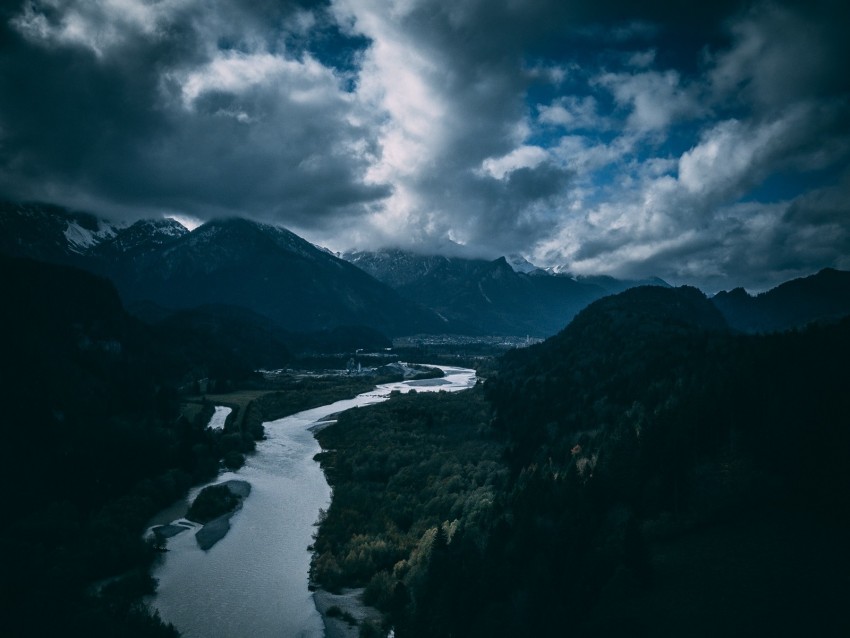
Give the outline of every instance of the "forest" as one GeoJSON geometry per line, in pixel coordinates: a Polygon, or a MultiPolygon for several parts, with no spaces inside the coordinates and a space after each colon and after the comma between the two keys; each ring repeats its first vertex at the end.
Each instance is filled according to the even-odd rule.
{"type": "MultiPolygon", "coordinates": [[[[599,300],[580,313],[562,332],[544,342],[495,356],[467,348],[459,355],[478,367],[482,382],[466,392],[397,395],[380,405],[348,411],[316,434],[324,451],[317,456],[335,496],[318,523],[313,546],[312,585],[334,591],[344,587],[365,587],[365,601],[383,611],[385,624],[360,626],[361,635],[432,636],[582,635],[850,634],[850,622],[842,611],[848,595],[850,494],[847,364],[850,359],[850,319],[813,324],[803,329],[761,335],[736,333],[699,290],[643,287],[599,300]]],[[[148,572],[158,550],[140,535],[149,517],[225,467],[239,467],[263,433],[262,422],[364,391],[381,378],[303,379],[255,374],[251,350],[218,348],[213,334],[187,340],[129,316],[108,281],[74,269],[3,257],[0,292],[3,296],[0,395],[5,414],[0,458],[7,522],[0,530],[0,586],[4,600],[0,622],[12,635],[175,636],[140,600],[156,586],[148,572]],[[240,389],[242,400],[222,431],[205,428],[214,405],[199,395],[193,411],[185,411],[186,396],[205,378],[208,389],[240,389]]],[[[452,361],[449,347],[438,354],[452,361]]]]}
{"type": "Polygon", "coordinates": [[[219,323],[215,334],[199,331],[188,341],[183,333],[144,323],[127,314],[113,286],[106,280],[74,268],[0,257],[0,294],[3,300],[0,352],[0,404],[3,408],[3,444],[0,448],[0,472],[7,515],[0,532],[0,593],[3,597],[0,624],[9,635],[176,636],[176,630],[163,624],[140,600],[156,586],[148,572],[159,548],[141,538],[147,521],[159,510],[185,496],[189,487],[214,477],[223,467],[238,468],[263,434],[263,422],[363,392],[373,386],[374,380],[279,377],[270,381],[252,372],[258,364],[251,349],[232,349],[219,323]],[[201,395],[193,410],[184,410],[186,396],[201,378],[212,389],[242,388],[257,397],[236,408],[222,431],[206,428],[214,406],[201,395]]]}
{"type": "MultiPolygon", "coordinates": [[[[482,387],[450,397],[399,397],[384,406],[359,411],[320,434],[324,466],[336,496],[318,531],[313,577],[322,586],[366,585],[366,599],[381,608],[397,636],[636,635],[845,634],[850,628],[842,603],[850,592],[846,577],[850,556],[846,545],[850,476],[845,460],[850,449],[850,396],[846,391],[850,320],[770,335],[740,335],[729,330],[719,312],[695,289],[638,288],[588,306],[563,332],[544,343],[506,354],[482,387]]],[[[363,627],[360,635],[375,635],[373,627],[363,627]]]]}

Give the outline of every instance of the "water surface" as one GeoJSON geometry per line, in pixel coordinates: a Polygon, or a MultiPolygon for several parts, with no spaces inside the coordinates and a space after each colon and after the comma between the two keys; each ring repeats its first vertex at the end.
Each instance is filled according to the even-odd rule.
{"type": "MultiPolygon", "coordinates": [[[[236,478],[251,483],[252,490],[243,507],[232,519],[230,532],[208,551],[199,550],[192,531],[182,533],[168,540],[168,553],[152,575],[159,580],[158,593],[151,601],[164,620],[172,623],[188,638],[230,638],[247,635],[252,638],[319,637],[324,635],[323,624],[307,588],[310,557],[307,547],[311,544],[319,509],[329,507],[331,491],[318,464],[312,458],[321,450],[309,428],[331,415],[355,407],[386,401],[392,391],[457,391],[475,384],[474,370],[440,366],[447,375],[437,383],[416,381],[382,385],[353,399],[340,401],[264,424],[267,439],[258,443],[256,451],[239,471],[221,474],[214,483],[236,478]]],[[[190,492],[190,499],[194,498],[203,485],[190,492]]]]}

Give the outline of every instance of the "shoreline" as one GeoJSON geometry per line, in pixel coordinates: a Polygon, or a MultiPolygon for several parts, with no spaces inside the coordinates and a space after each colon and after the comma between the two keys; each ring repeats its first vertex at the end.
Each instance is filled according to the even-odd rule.
{"type": "Polygon", "coordinates": [[[383,620],[382,613],[375,608],[365,605],[362,601],[363,588],[343,588],[339,594],[334,594],[318,587],[313,593],[313,597],[316,608],[322,619],[325,629],[325,638],[358,638],[361,624],[365,621],[370,621],[380,626],[383,620]],[[351,624],[350,619],[356,620],[356,624],[351,624]],[[335,608],[339,611],[327,613],[335,608]]]}
{"type": "MultiPolygon", "coordinates": [[[[317,586],[313,593],[314,604],[322,619],[325,629],[325,638],[359,638],[361,627],[364,621],[372,622],[376,627],[382,627],[385,620],[383,613],[376,608],[366,605],[362,599],[365,588],[343,588],[338,595],[317,586]]],[[[441,376],[428,378],[405,378],[400,382],[407,386],[410,392],[414,392],[420,387],[425,392],[436,390],[441,391],[440,387],[454,385],[447,378],[447,371],[453,366],[426,366],[440,371],[441,376]]],[[[336,422],[342,412],[337,412],[328,415],[312,424],[308,429],[319,443],[317,434],[336,422]]],[[[318,443],[322,454],[330,451],[318,443]]],[[[406,364],[401,364],[409,372],[415,371],[406,364]]],[[[325,475],[325,478],[333,491],[333,485],[325,475]]],[[[373,389],[374,393],[381,384],[376,384],[373,389]]],[[[311,550],[312,554],[315,558],[315,550],[311,550]]],[[[318,459],[320,455],[315,455],[314,460],[318,459]]],[[[475,379],[475,372],[471,371],[475,379]]]]}

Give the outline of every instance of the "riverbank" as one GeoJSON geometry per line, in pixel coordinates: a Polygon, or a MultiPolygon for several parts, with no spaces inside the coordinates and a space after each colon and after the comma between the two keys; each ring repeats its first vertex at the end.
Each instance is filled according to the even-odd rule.
{"type": "Polygon", "coordinates": [[[311,582],[319,588],[314,599],[328,627],[329,638],[358,637],[360,628],[345,622],[345,614],[358,621],[363,615],[362,593],[378,613],[370,619],[378,627],[405,619],[422,578],[428,571],[432,549],[440,528],[448,538],[458,529],[473,530],[487,517],[496,492],[506,479],[507,471],[500,461],[504,450],[499,443],[483,435],[491,416],[481,391],[471,388],[463,394],[438,392],[440,385],[406,386],[417,393],[393,396],[386,403],[338,414],[335,422],[314,430],[324,451],[317,457],[334,492],[328,513],[321,517],[311,569],[311,582]],[[335,597],[321,588],[344,592],[343,596],[335,597]],[[335,604],[338,608],[332,615],[327,613],[335,604]]]}
{"type": "Polygon", "coordinates": [[[314,592],[313,596],[317,610],[321,614],[325,629],[325,638],[358,638],[361,625],[365,622],[370,622],[377,626],[381,624],[383,619],[380,611],[364,604],[362,600],[364,588],[350,588],[342,590],[338,595],[319,588],[314,592]]]}
{"type": "MultiPolygon", "coordinates": [[[[272,638],[283,635],[323,636],[358,636],[362,628],[382,619],[375,611],[365,610],[359,598],[361,590],[340,597],[308,590],[311,554],[304,550],[314,541],[315,523],[321,511],[330,508],[332,490],[315,458],[322,450],[310,428],[318,423],[329,428],[336,415],[365,410],[353,410],[417,389],[417,393],[445,396],[436,390],[469,388],[475,384],[473,370],[447,369],[446,374],[452,385],[410,386],[410,382],[396,381],[367,389],[354,398],[339,400],[264,424],[267,438],[257,443],[257,453],[248,456],[243,467],[217,479],[245,479],[253,486],[226,538],[210,552],[203,552],[190,534],[179,534],[168,541],[168,549],[153,575],[159,582],[158,592],[151,602],[166,622],[172,622],[180,631],[209,638],[230,638],[237,635],[249,635],[253,638],[272,638]],[[359,624],[350,627],[347,617],[359,624]]],[[[334,585],[326,588],[339,591],[334,585]]]]}

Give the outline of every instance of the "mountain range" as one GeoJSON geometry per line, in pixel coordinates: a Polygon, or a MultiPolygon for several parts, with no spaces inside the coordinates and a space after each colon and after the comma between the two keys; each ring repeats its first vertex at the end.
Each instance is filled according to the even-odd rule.
{"type": "Polygon", "coordinates": [[[719,293],[713,297],[712,301],[725,317],[730,326],[740,331],[752,333],[781,331],[803,326],[813,321],[832,322],[850,314],[850,272],[828,268],[808,277],[791,280],[763,293],[753,296],[741,288],[719,293]]]}
{"type": "MultiPolygon", "coordinates": [[[[573,276],[560,267],[539,268],[517,254],[490,260],[418,254],[398,249],[332,254],[285,229],[238,218],[214,220],[190,231],[173,219],[142,220],[131,224],[114,222],[51,205],[0,203],[0,253],[81,267],[114,281],[126,308],[149,321],[162,321],[177,313],[194,309],[206,317],[201,325],[243,323],[241,332],[257,326],[257,316],[291,338],[292,333],[327,331],[358,325],[391,337],[421,333],[441,334],[550,336],[561,330],[578,312],[597,299],[639,286],[670,286],[661,279],[623,280],[605,276],[573,276]]],[[[731,328],[745,333],[784,330],[820,320],[832,320],[850,313],[850,273],[828,269],[813,276],[789,282],[754,297],[739,289],[718,293],[711,300],[731,328]]],[[[197,323],[199,314],[182,316],[197,323]]]]}
{"type": "Polygon", "coordinates": [[[71,213],[55,207],[6,205],[0,209],[0,252],[79,266],[113,280],[125,304],[132,308],[142,303],[163,307],[165,312],[212,305],[238,306],[268,318],[282,329],[299,332],[326,330],[342,326],[363,325],[390,335],[424,332],[447,332],[446,322],[426,308],[419,307],[349,263],[313,245],[285,229],[237,218],[211,221],[190,232],[172,220],[142,221],[123,227],[83,214],[71,213]]]}
{"type": "Polygon", "coordinates": [[[397,249],[345,253],[343,257],[394,289],[406,298],[436,311],[441,317],[460,326],[466,332],[492,334],[547,336],[558,332],[582,309],[596,299],[640,285],[669,285],[659,279],[636,281],[625,281],[607,277],[575,278],[568,275],[557,275],[535,267],[521,257],[501,258],[492,261],[417,254],[397,249]]]}

